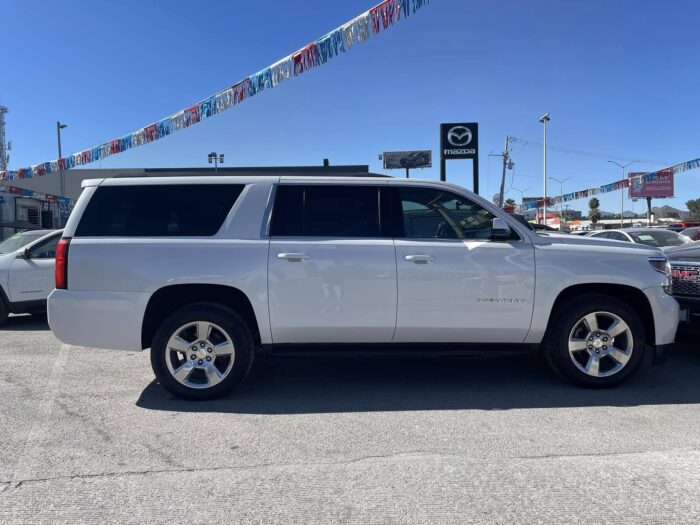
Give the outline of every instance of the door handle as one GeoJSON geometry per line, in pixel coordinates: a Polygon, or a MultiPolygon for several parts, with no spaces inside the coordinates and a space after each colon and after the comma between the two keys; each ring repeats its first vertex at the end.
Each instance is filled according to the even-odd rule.
{"type": "Polygon", "coordinates": [[[277,256],[278,259],[285,259],[289,261],[299,261],[308,260],[309,256],[303,253],[278,253],[277,256]]]}
{"type": "Polygon", "coordinates": [[[417,263],[423,263],[423,264],[434,261],[435,259],[436,258],[430,255],[406,255],[405,258],[406,261],[417,263]]]}

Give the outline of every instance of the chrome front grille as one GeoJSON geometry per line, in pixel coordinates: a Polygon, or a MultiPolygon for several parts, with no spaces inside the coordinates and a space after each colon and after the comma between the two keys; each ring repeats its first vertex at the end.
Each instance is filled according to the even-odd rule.
{"type": "Polygon", "coordinates": [[[693,296],[700,296],[700,264],[680,264],[671,262],[672,268],[673,285],[672,292],[674,295],[693,296]]]}

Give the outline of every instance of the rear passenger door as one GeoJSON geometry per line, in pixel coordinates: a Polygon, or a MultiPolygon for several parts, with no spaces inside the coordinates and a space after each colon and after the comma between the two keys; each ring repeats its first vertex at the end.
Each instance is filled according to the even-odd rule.
{"type": "Polygon", "coordinates": [[[277,187],[270,228],[270,243],[268,273],[269,302],[272,337],[274,343],[356,343],[391,342],[394,331],[396,318],[397,284],[394,245],[386,218],[387,189],[385,184],[360,184],[284,183],[277,187]]]}

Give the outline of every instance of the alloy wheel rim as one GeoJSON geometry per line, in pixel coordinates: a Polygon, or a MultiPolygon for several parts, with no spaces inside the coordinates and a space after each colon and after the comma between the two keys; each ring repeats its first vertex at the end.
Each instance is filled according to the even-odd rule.
{"type": "Polygon", "coordinates": [[[195,321],[183,325],[174,331],[167,344],[165,351],[166,363],[171,376],[179,383],[189,388],[198,389],[205,389],[214,387],[226,379],[232,370],[235,358],[235,347],[231,338],[225,330],[216,324],[206,321],[195,321]]]}
{"type": "Polygon", "coordinates": [[[584,316],[576,322],[569,335],[568,342],[568,352],[572,361],[580,371],[589,376],[598,378],[611,376],[620,372],[628,363],[632,355],[634,342],[632,331],[627,323],[617,315],[610,312],[596,311],[584,316]]]}

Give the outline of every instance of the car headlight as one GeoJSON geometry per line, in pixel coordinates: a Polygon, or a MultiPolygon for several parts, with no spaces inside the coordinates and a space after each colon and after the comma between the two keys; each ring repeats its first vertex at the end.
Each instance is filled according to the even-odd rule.
{"type": "Polygon", "coordinates": [[[670,263],[666,257],[658,256],[649,257],[649,261],[653,269],[659,272],[664,274],[666,278],[663,285],[663,288],[666,293],[671,294],[672,292],[672,268],[670,263]]]}

